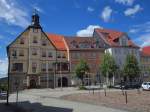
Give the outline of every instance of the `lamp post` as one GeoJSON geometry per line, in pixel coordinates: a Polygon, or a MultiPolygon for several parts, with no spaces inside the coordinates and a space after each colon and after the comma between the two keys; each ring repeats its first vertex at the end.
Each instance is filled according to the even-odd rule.
{"type": "Polygon", "coordinates": [[[55,86],[56,80],[55,82],[56,70],[56,63],[53,63],[53,68],[54,78],[53,76],[54,80],[54,88],[55,90],[55,86]]]}
{"type": "Polygon", "coordinates": [[[8,61],[9,59],[8,64],[8,72],[7,85],[8,89],[7,87],[7,100],[6,105],[9,105],[9,93],[10,83],[9,79],[10,81],[10,73],[9,75],[10,67],[10,60],[9,47],[7,45],[7,49],[8,61]]]}
{"type": "Polygon", "coordinates": [[[17,91],[16,96],[16,104],[18,104],[18,94],[19,82],[20,81],[16,80],[15,85],[17,91]]]}
{"type": "Polygon", "coordinates": [[[61,61],[60,64],[60,71],[61,83],[61,92],[63,90],[62,85],[62,76],[61,65],[61,61]]]}

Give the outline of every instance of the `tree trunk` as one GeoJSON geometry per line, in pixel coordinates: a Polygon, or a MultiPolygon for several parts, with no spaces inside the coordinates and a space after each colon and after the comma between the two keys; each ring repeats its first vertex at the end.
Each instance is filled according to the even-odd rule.
{"type": "Polygon", "coordinates": [[[113,76],[113,85],[114,87],[115,80],[114,73],[113,76]]]}
{"type": "Polygon", "coordinates": [[[108,81],[109,83],[108,79],[109,81],[108,77],[108,73],[107,71],[106,78],[106,84],[108,87],[108,81]]]}
{"type": "Polygon", "coordinates": [[[81,86],[83,86],[83,78],[81,78],[81,86]]]}

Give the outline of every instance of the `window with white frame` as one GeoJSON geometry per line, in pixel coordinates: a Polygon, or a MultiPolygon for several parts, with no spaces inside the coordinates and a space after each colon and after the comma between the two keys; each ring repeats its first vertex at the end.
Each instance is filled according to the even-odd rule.
{"type": "Polygon", "coordinates": [[[32,55],[37,55],[37,49],[32,49],[32,55]]]}
{"type": "Polygon", "coordinates": [[[20,38],[20,44],[24,44],[25,42],[25,38],[20,38]]]}
{"type": "Polygon", "coordinates": [[[52,58],[53,57],[52,52],[49,52],[48,55],[49,58],[52,58]]]}
{"type": "Polygon", "coordinates": [[[37,64],[38,63],[34,62],[32,64],[32,72],[35,73],[37,69],[37,64]]]}
{"type": "Polygon", "coordinates": [[[52,71],[53,69],[52,63],[48,63],[48,71],[52,71]]]}
{"type": "Polygon", "coordinates": [[[46,51],[44,49],[42,52],[42,57],[46,57],[46,51]]]}
{"type": "Polygon", "coordinates": [[[45,72],[46,70],[46,63],[42,63],[41,67],[41,71],[45,72]]]}
{"type": "Polygon", "coordinates": [[[15,57],[17,56],[17,50],[12,50],[12,56],[15,57]]]}

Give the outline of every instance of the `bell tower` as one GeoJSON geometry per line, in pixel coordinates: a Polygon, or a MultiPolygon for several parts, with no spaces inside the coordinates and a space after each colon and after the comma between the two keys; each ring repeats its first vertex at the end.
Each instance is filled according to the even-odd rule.
{"type": "Polygon", "coordinates": [[[41,28],[39,18],[39,16],[36,9],[35,8],[32,16],[32,22],[31,26],[35,28],[41,28]]]}

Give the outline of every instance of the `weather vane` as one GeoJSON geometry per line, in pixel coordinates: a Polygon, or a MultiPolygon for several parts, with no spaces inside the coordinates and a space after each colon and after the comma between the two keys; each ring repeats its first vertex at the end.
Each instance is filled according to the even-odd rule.
{"type": "Polygon", "coordinates": [[[34,15],[38,14],[38,12],[36,8],[34,8],[33,13],[34,15]]]}

